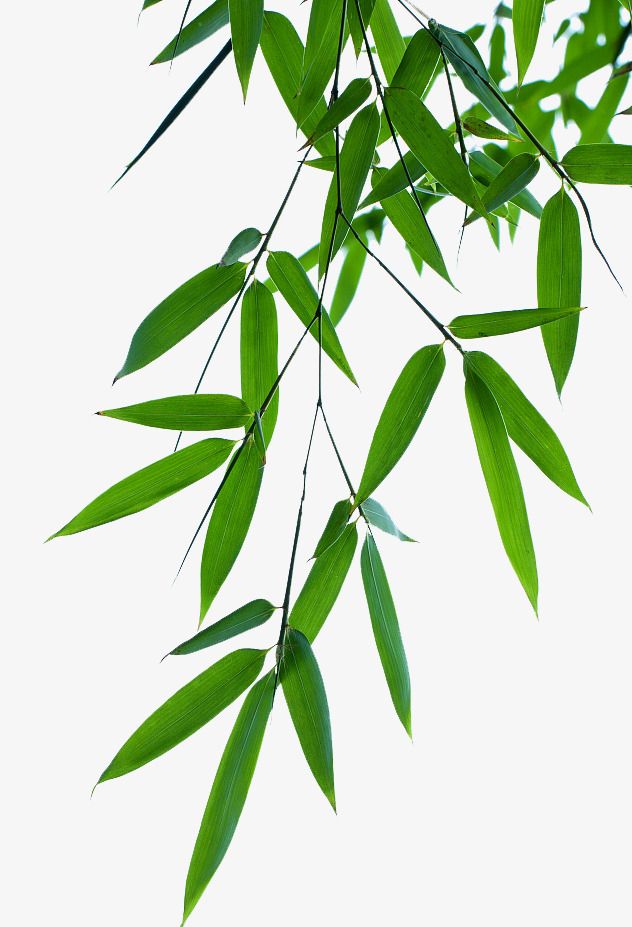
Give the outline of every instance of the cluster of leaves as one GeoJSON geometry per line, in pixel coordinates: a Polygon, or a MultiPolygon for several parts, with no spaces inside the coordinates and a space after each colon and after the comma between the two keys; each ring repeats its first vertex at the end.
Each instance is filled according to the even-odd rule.
{"type": "Polygon", "coordinates": [[[526,82],[546,7],[544,0],[514,0],[513,10],[501,2],[491,24],[460,32],[421,16],[407,0],[396,0],[412,29],[404,36],[388,0],[312,0],[305,44],[286,15],[264,10],[263,0],[218,0],[187,24],[188,1],[178,33],[153,62],[169,62],[226,27],[231,36],[125,171],[150,149],[226,58],[233,57],[244,97],[259,47],[282,99],[305,139],[302,158],[267,232],[246,228],[231,241],[222,258],[168,295],[138,326],[117,379],[143,369],[228,305],[223,324],[193,393],[148,401],[100,413],[127,422],[179,432],[176,450],[111,487],[83,509],[55,535],[70,535],[143,510],[227,464],[189,548],[208,520],[201,562],[200,626],[236,562],[253,518],[279,411],[279,384],[309,334],[318,341],[318,388],[283,604],[256,598],[199,631],[172,651],[173,656],[197,652],[261,626],[280,611],[280,630],[269,650],[238,649],[219,660],[178,691],[134,732],[101,775],[100,782],[130,773],[174,747],[247,692],[217,771],[193,853],[185,892],[184,919],[189,916],[226,852],[243,807],[277,689],[281,687],[305,757],[318,784],[335,809],[332,743],[327,698],[312,646],[338,596],[353,561],[360,525],[365,527],[360,566],[375,641],[394,708],[406,731],[411,732],[410,681],[398,618],[373,529],[410,542],[373,495],[413,441],[443,376],[446,347],[462,354],[467,411],[503,547],[533,607],[537,610],[538,576],[526,505],[511,445],[517,445],[556,486],[585,504],[561,441],[512,378],[488,353],[463,348],[464,341],[540,328],[557,392],[561,393],[571,368],[580,321],[583,213],[588,236],[603,259],[579,184],[632,185],[632,147],[614,143],[609,135],[632,69],[624,57],[632,13],[628,1],[596,0],[559,26],[554,43],[564,43],[563,61],[554,77],[526,82]],[[349,476],[326,416],[321,388],[325,355],[351,382],[356,382],[336,329],[356,296],[364,265],[369,257],[404,291],[437,331],[441,341],[416,349],[392,387],[375,430],[357,489],[349,476]],[[537,268],[538,307],[460,316],[445,325],[377,254],[386,223],[400,235],[415,267],[452,282],[427,214],[451,197],[464,204],[464,228],[481,220],[498,246],[503,223],[512,239],[523,212],[540,223],[537,268]],[[292,600],[292,583],[314,434],[320,419],[338,461],[348,494],[335,504],[314,550],[312,567],[298,595],[292,600]],[[271,248],[271,239],[304,167],[331,172],[319,242],[300,256],[271,248]],[[201,393],[201,380],[237,307],[241,318],[241,396],[201,393]],[[297,314],[304,331],[289,356],[279,366],[277,303],[281,298],[297,314]],[[427,103],[434,82],[445,80],[452,108],[452,123],[445,128],[427,103]],[[557,176],[560,188],[542,208],[529,188],[542,164],[557,176]],[[579,82],[608,68],[600,100],[590,107],[578,92],[579,82]],[[580,142],[560,158],[554,138],[558,121],[577,125],[580,142]],[[178,450],[181,433],[232,430],[242,430],[240,438],[206,437],[178,450]],[[341,88],[341,59],[354,53],[360,74],[341,88]],[[339,251],[343,254],[328,313],[325,303],[328,278],[339,251]],[[517,83],[505,42],[511,25],[516,56],[517,83]],[[455,85],[469,102],[459,109],[455,85]],[[265,257],[267,278],[256,277],[265,257]]]}

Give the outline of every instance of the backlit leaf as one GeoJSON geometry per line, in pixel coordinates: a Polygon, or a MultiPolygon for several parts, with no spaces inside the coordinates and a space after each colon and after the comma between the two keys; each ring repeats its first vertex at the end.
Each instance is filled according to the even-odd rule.
{"type": "Polygon", "coordinates": [[[270,618],[276,609],[269,601],[262,599],[256,599],[237,609],[208,627],[200,631],[195,635],[172,650],[169,655],[184,655],[193,653],[225,641],[254,628],[261,626],[270,618]]]}
{"type": "MultiPolygon", "coordinates": [[[[390,4],[387,0],[375,0],[371,21],[371,31],[379,59],[385,74],[387,83],[391,82],[401,62],[406,50],[406,44],[399,29],[390,4]]],[[[352,4],[356,0],[349,0],[352,4]]]]}
{"type": "Polygon", "coordinates": [[[235,61],[244,99],[245,101],[252,68],[262,30],[264,6],[263,0],[228,0],[230,17],[231,33],[235,61]]]}
{"type": "Polygon", "coordinates": [[[591,144],[576,146],[567,153],[562,160],[562,165],[573,181],[601,184],[632,185],[632,145],[614,144],[591,144]]]}
{"type": "Polygon", "coordinates": [[[337,99],[330,106],[303,147],[307,146],[333,130],[342,122],[356,111],[368,98],[371,92],[371,81],[367,78],[356,78],[345,88],[337,99]]]}
{"type": "Polygon", "coordinates": [[[471,134],[477,137],[488,139],[510,141],[515,141],[520,139],[500,129],[481,119],[471,116],[463,119],[462,124],[463,128],[471,134]]]}
{"type": "Polygon", "coordinates": [[[342,0],[312,0],[298,99],[297,125],[304,128],[305,121],[310,115],[325,89],[334,72],[337,56],[343,5],[342,0]]]}
{"type": "Polygon", "coordinates": [[[392,78],[391,86],[409,90],[419,97],[423,97],[435,73],[439,59],[439,47],[434,37],[425,29],[419,29],[411,38],[407,46],[401,62],[392,78]]]}
{"type": "Polygon", "coordinates": [[[392,168],[380,171],[371,191],[362,201],[360,208],[381,201],[406,189],[409,185],[408,175],[414,183],[425,174],[426,169],[412,152],[405,152],[403,159],[405,167],[399,159],[392,168]]]}
{"type": "Polygon", "coordinates": [[[252,419],[252,412],[243,400],[237,397],[223,394],[192,394],[154,400],[119,408],[104,410],[97,414],[146,426],[183,431],[210,431],[248,426],[252,419]]]}
{"type": "Polygon", "coordinates": [[[579,307],[564,309],[532,309],[510,310],[479,314],[458,316],[447,326],[456,338],[479,338],[519,332],[555,322],[560,319],[567,318],[582,311],[579,307]]]}
{"type": "Polygon", "coordinates": [[[513,0],[512,14],[513,31],[518,67],[519,84],[522,83],[534,53],[542,20],[544,5],[544,0],[513,0]]]}
{"type": "Polygon", "coordinates": [[[350,238],[347,242],[347,251],[340,271],[331,303],[331,309],[330,318],[333,325],[337,326],[346,313],[356,294],[357,290],[366,261],[367,253],[360,243],[350,238]]]}
{"type": "Polygon", "coordinates": [[[422,260],[449,283],[452,283],[437,242],[425,218],[411,194],[406,191],[402,191],[381,201],[381,205],[391,223],[409,247],[417,253],[422,260]]]}
{"type": "Polygon", "coordinates": [[[196,17],[182,29],[179,39],[176,35],[163,50],[153,59],[152,64],[170,62],[177,57],[214,34],[229,22],[228,0],[216,0],[210,6],[196,17]]]}
{"type": "Polygon", "coordinates": [[[399,530],[388,513],[378,501],[372,498],[368,498],[362,504],[362,511],[367,519],[372,525],[402,541],[415,543],[414,539],[406,535],[399,530]]]}
{"type": "MultiPolygon", "coordinates": [[[[472,151],[469,155],[469,164],[473,176],[487,187],[500,173],[503,167],[482,151],[472,151]]],[[[542,207],[536,199],[528,190],[524,189],[511,200],[515,205],[537,218],[542,215],[542,207]]]]}

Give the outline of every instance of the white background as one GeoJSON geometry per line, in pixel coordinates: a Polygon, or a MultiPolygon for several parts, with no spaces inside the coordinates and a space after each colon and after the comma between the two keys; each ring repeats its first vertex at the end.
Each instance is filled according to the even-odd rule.
{"type": "MultiPolygon", "coordinates": [[[[143,514],[45,547],[43,540],[107,485],[170,451],[172,436],[93,416],[98,408],[191,390],[221,319],[219,315],[162,360],[110,389],[136,325],[157,302],[191,275],[219,258],[228,240],[245,225],[267,227],[297,162],[294,129],[259,55],[245,109],[231,59],[148,157],[111,193],[109,184],[224,40],[221,35],[178,61],[172,70],[145,66],[176,29],[183,4],[167,0],[136,23],[137,3],[8,5],[2,14],[4,123],[3,170],[3,403],[5,437],[2,515],[4,546],[2,679],[4,709],[2,819],[6,850],[0,920],[13,925],[178,925],[186,868],[215,769],[236,712],[235,706],[179,748],[139,772],[89,792],[115,750],[149,712],[212,659],[208,653],[158,664],[161,655],[196,629],[199,546],[174,587],[175,569],[214,484],[213,477],[143,514]]],[[[444,381],[411,451],[377,494],[417,546],[379,538],[400,615],[412,675],[414,742],[411,747],[392,709],[373,643],[357,564],[316,646],[331,706],[339,815],[336,819],[311,779],[281,699],[275,708],[248,802],[229,854],[190,923],[230,925],[419,924],[442,927],[631,924],[632,635],[629,602],[629,378],[630,310],[586,240],[584,304],[579,345],[562,406],[558,404],[537,332],[484,344],[507,366],[563,439],[594,514],[563,495],[519,457],[542,577],[540,620],[536,621],[501,549],[466,418],[459,360],[450,350],[444,381]]],[[[362,388],[359,393],[327,362],[325,399],[341,448],[356,481],[384,398],[411,351],[435,338],[432,328],[375,268],[371,267],[340,334],[362,388]]],[[[281,391],[281,413],[255,521],[241,560],[212,608],[213,619],[257,595],[281,601],[317,368],[315,344],[307,344],[281,391]]],[[[426,271],[418,282],[391,233],[383,249],[444,321],[460,312],[534,306],[536,223],[525,216],[515,245],[497,256],[482,227],[469,230],[456,268],[459,206],[431,213],[460,294],[426,271]]],[[[630,293],[629,188],[586,188],[599,237],[630,293]]],[[[328,510],[346,491],[321,431],[312,467],[297,583],[328,510]]],[[[307,170],[273,244],[298,252],[315,241],[328,176],[307,170]]],[[[238,390],[238,331],[234,325],[207,380],[208,391],[238,390]]],[[[490,16],[496,1],[457,4],[449,22],[460,27],[490,16]]],[[[283,358],[301,330],[289,309],[279,302],[283,358]]],[[[558,188],[544,167],[536,187],[542,202],[558,188]]],[[[552,74],[557,60],[545,51],[532,70],[552,74]]],[[[252,634],[254,644],[271,645],[276,624],[252,634]]],[[[631,143],[631,120],[620,117],[617,138],[631,143]]],[[[425,0],[427,13],[447,17],[438,0],[425,0]]],[[[559,1],[555,21],[578,4],[559,1]]],[[[593,100],[606,73],[587,91],[593,100]]]]}

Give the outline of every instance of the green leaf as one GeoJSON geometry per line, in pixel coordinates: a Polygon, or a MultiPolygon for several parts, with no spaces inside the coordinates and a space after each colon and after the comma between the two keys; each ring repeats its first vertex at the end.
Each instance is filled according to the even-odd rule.
{"type": "Polygon", "coordinates": [[[284,641],[280,676],[287,705],[304,755],[316,781],[335,811],[336,807],[334,781],[332,736],[327,698],[319,667],[309,642],[301,632],[289,627],[284,641]]]}
{"type": "Polygon", "coordinates": [[[406,44],[395,19],[390,3],[386,0],[376,0],[371,19],[371,30],[379,59],[385,74],[387,83],[391,82],[401,62],[406,50],[406,44]]]}
{"type": "Polygon", "coordinates": [[[335,504],[326,525],[314,551],[313,558],[319,557],[335,543],[345,530],[351,513],[352,507],[351,503],[349,499],[344,499],[335,504]]]}
{"type": "Polygon", "coordinates": [[[263,24],[264,5],[263,0],[228,0],[230,17],[231,33],[235,61],[243,95],[245,101],[251,72],[254,60],[259,43],[263,24]]]}
{"type": "MultiPolygon", "coordinates": [[[[353,220],[373,160],[379,129],[380,119],[376,105],[372,103],[357,113],[348,129],[340,154],[340,189],[343,212],[349,221],[353,220]]],[[[334,172],[325,205],[321,232],[319,258],[319,277],[323,276],[330,256],[334,258],[348,234],[347,224],[342,219],[337,222],[332,248],[338,192],[338,182],[336,172],[334,172]]]]}
{"type": "Polygon", "coordinates": [[[413,182],[422,177],[426,171],[425,167],[412,152],[405,152],[403,159],[406,166],[406,170],[399,159],[394,166],[384,171],[379,171],[379,176],[371,191],[362,201],[359,208],[363,208],[378,201],[382,202],[388,197],[392,196],[405,189],[409,186],[408,173],[413,182]]]}
{"type": "Polygon", "coordinates": [[[451,279],[444,262],[442,254],[425,217],[421,212],[412,195],[405,190],[381,201],[381,205],[391,223],[409,247],[425,262],[446,281],[452,285],[451,279]]]}
{"type": "Polygon", "coordinates": [[[510,141],[521,141],[521,139],[500,129],[481,119],[472,116],[462,119],[462,127],[468,132],[477,137],[488,139],[510,141]]]}
{"type": "MultiPolygon", "coordinates": [[[[469,155],[470,168],[473,176],[487,187],[500,173],[502,169],[501,165],[481,151],[471,151],[469,155]]],[[[512,201],[517,206],[536,218],[540,218],[542,213],[542,207],[533,195],[526,189],[518,193],[512,201]]]]}
{"type": "MultiPolygon", "coordinates": [[[[356,58],[358,58],[364,46],[363,33],[359,18],[355,0],[351,0],[347,4],[347,17],[349,29],[354,47],[356,58]]],[[[375,4],[375,0],[359,0],[360,13],[362,17],[362,23],[365,29],[369,28],[370,22],[375,4]]]]}
{"type": "Polygon", "coordinates": [[[465,392],[468,411],[481,466],[492,504],[502,542],[508,557],[534,609],[537,614],[538,580],[536,563],[526,507],[519,475],[510,446],[502,414],[492,393],[474,371],[471,365],[465,363],[466,377],[465,392]]]}
{"type": "Polygon", "coordinates": [[[569,317],[582,311],[579,307],[564,309],[528,309],[501,311],[479,314],[458,316],[447,326],[456,338],[480,338],[519,332],[555,322],[569,317]]]}
{"type": "Polygon", "coordinates": [[[577,146],[569,151],[562,159],[562,165],[573,181],[601,184],[632,185],[632,145],[614,144],[591,144],[577,146]]]}
{"type": "Polygon", "coordinates": [[[173,58],[177,57],[214,34],[229,22],[228,0],[217,0],[196,17],[182,29],[179,39],[176,35],[163,50],[154,59],[151,64],[171,62],[173,58]]]}
{"type": "Polygon", "coordinates": [[[522,153],[512,158],[490,183],[483,195],[482,201],[488,212],[492,212],[508,201],[514,199],[535,177],[539,170],[539,160],[534,155],[527,153],[522,153]]]}
{"type": "Polygon", "coordinates": [[[277,608],[268,601],[263,599],[256,599],[242,606],[198,633],[172,650],[169,655],[187,655],[204,649],[225,641],[262,625],[270,618],[277,608]]]}
{"type": "Polygon", "coordinates": [[[519,84],[522,84],[535,50],[542,20],[544,5],[544,0],[513,0],[512,17],[514,40],[516,51],[519,84]]]}
{"type": "Polygon", "coordinates": [[[109,488],[90,503],[52,537],[71,535],[127,516],[143,510],[153,505],[213,472],[225,462],[234,446],[234,441],[218,438],[208,438],[173,453],[132,474],[109,488]]]}
{"type": "MultiPolygon", "coordinates": [[[[288,304],[305,326],[309,325],[317,312],[318,302],[318,295],[299,261],[290,252],[270,252],[267,262],[267,269],[273,281],[288,304]]],[[[353,383],[357,385],[354,375],[347,361],[335,330],[324,307],[322,313],[322,345],[325,352],[337,366],[353,383]]],[[[318,327],[316,323],[309,329],[314,338],[318,341],[318,327]]]]}
{"type": "Polygon", "coordinates": [[[367,498],[362,504],[362,512],[370,523],[372,525],[402,541],[416,543],[413,538],[406,535],[399,530],[388,513],[378,501],[372,498],[367,498]]]}
{"type": "Polygon", "coordinates": [[[387,400],[379,420],[371,443],[356,499],[356,505],[363,503],[391,471],[410,444],[430,404],[445,369],[445,358],[442,345],[429,345],[416,352],[407,363],[398,378],[387,400]]]}
{"type": "Polygon", "coordinates": [[[626,75],[624,80],[612,81],[607,84],[601,97],[596,105],[582,121],[580,126],[581,130],[580,144],[600,143],[608,141],[608,133],[612,120],[616,114],[622,98],[626,90],[629,75],[626,75]]]}
{"type": "Polygon", "coordinates": [[[361,553],[361,572],[375,640],[378,651],[395,710],[409,736],[412,736],[411,723],[411,693],[408,667],[395,608],[385,571],[379,552],[372,535],[367,533],[361,553]]]}
{"type": "Polygon", "coordinates": [[[399,65],[391,81],[391,86],[409,90],[419,97],[423,97],[429,86],[435,73],[439,59],[439,47],[435,39],[427,29],[420,29],[411,38],[399,65]]]}
{"type": "Polygon", "coordinates": [[[507,75],[505,68],[506,44],[506,37],[504,28],[500,22],[497,22],[492,31],[489,43],[489,55],[490,59],[489,68],[489,73],[492,80],[498,85],[507,75]]]}
{"type": "Polygon", "coordinates": [[[192,332],[217,311],[241,289],[245,275],[245,264],[235,264],[229,267],[214,265],[201,272],[182,285],[162,302],[144,319],[133,336],[125,363],[117,375],[115,381],[142,368],[162,355],[192,332]]]}
{"type": "Polygon", "coordinates": [[[263,473],[260,456],[252,438],[248,440],[227,478],[215,503],[206,536],[201,565],[201,595],[200,624],[232,568],[243,545],[253,517],[260,489],[263,473]]]}
{"type": "Polygon", "coordinates": [[[312,644],[335,603],[350,567],[357,543],[357,529],[355,523],[349,524],[337,541],[315,560],[304,585],[299,594],[289,615],[289,623],[294,629],[300,630],[312,644]]]}
{"type": "MultiPolygon", "coordinates": [[[[575,307],[581,305],[582,252],[579,219],[575,206],[564,190],[560,189],[546,204],[541,219],[538,244],[537,271],[538,305],[546,307],[575,307]]],[[[571,366],[577,338],[579,316],[575,314],[542,329],[542,336],[557,390],[560,396],[571,366]]]]}
{"type": "Polygon", "coordinates": [[[252,412],[243,400],[234,396],[223,394],[193,394],[154,400],[119,408],[100,411],[99,415],[147,426],[182,431],[210,431],[243,427],[249,425],[252,419],[252,412]]]}
{"type": "Polygon", "coordinates": [[[330,132],[359,108],[368,98],[371,92],[371,82],[369,78],[356,78],[346,87],[340,95],[331,105],[321,119],[303,147],[304,148],[330,132]]]}
{"type": "Polygon", "coordinates": [[[577,500],[588,505],[578,485],[568,458],[556,434],[523,393],[507,372],[490,356],[482,352],[468,352],[467,360],[492,393],[500,409],[509,436],[548,478],[561,489],[577,500]]]}
{"type": "Polygon", "coordinates": [[[304,124],[322,95],[334,71],[337,57],[343,4],[341,0],[312,0],[298,100],[297,126],[304,129],[304,124]]]}
{"type": "MultiPolygon", "coordinates": [[[[262,404],[276,380],[278,373],[278,331],[277,312],[274,298],[266,286],[254,279],[244,296],[241,311],[241,334],[240,343],[241,387],[243,399],[253,410],[259,410],[262,404]]],[[[265,444],[269,444],[274,431],[278,415],[279,393],[278,388],[264,414],[261,422],[265,444]]]]}
{"type": "Polygon", "coordinates": [[[240,649],[227,655],[197,676],[174,694],[146,720],[123,745],[99,779],[99,783],[122,776],[139,768],[165,753],[193,734],[219,714],[253,683],[262,670],[267,650],[240,649]]]}
{"type": "Polygon", "coordinates": [[[386,88],[386,104],[395,127],[405,142],[418,159],[435,178],[448,190],[471,207],[480,211],[484,211],[468,170],[455,149],[448,134],[440,125],[422,101],[409,91],[395,88],[386,88]]]}
{"type": "Polygon", "coordinates": [[[188,871],[185,893],[183,923],[187,920],[222,861],[229,846],[242,812],[255,769],[273,702],[275,674],[273,670],[258,682],[247,695],[223,753],[203,817],[188,871]]]}
{"type": "Polygon", "coordinates": [[[222,266],[235,264],[240,258],[254,250],[259,244],[263,237],[262,233],[256,228],[246,228],[236,235],[229,245],[220,262],[222,266]]]}
{"type": "Polygon", "coordinates": [[[364,267],[366,262],[367,254],[366,250],[354,239],[348,239],[347,250],[337,281],[331,304],[330,318],[333,325],[337,326],[348,310],[356,294],[364,267]]]}

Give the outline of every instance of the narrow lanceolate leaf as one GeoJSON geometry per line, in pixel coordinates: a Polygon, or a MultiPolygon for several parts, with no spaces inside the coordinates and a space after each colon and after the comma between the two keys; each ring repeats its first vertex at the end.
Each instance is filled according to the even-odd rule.
{"type": "Polygon", "coordinates": [[[280,676],[287,705],[303,752],[316,781],[335,811],[336,807],[334,781],[332,737],[327,697],[319,667],[309,642],[301,632],[289,627],[284,641],[280,676]]]}
{"type": "Polygon", "coordinates": [[[214,265],[201,272],[182,285],[162,302],[144,319],[133,336],[125,363],[117,375],[115,381],[142,368],[168,351],[215,313],[239,291],[245,277],[245,265],[237,263],[231,266],[214,265]]]}
{"type": "Polygon", "coordinates": [[[482,202],[489,213],[494,211],[521,193],[536,176],[539,170],[539,160],[530,153],[522,153],[511,159],[492,180],[482,196],[482,202]]]}
{"type": "Polygon", "coordinates": [[[248,438],[246,445],[232,469],[216,501],[208,527],[201,563],[201,596],[200,621],[202,621],[219,590],[232,569],[242,547],[252,520],[260,489],[263,473],[261,458],[253,439],[248,438]]]}
{"type": "MultiPolygon", "coordinates": [[[[247,405],[254,410],[259,410],[262,404],[276,380],[278,373],[278,329],[277,312],[274,298],[266,286],[258,281],[254,280],[244,295],[241,311],[240,355],[242,396],[247,405]]],[[[278,389],[270,402],[261,420],[264,442],[268,445],[273,435],[278,413],[279,395],[278,389]]]]}
{"type": "Polygon", "coordinates": [[[246,98],[250,75],[262,31],[264,6],[263,0],[229,0],[229,7],[232,43],[235,61],[244,99],[246,98]]]}
{"type": "Polygon", "coordinates": [[[425,217],[421,212],[417,203],[411,194],[404,190],[381,201],[381,205],[391,223],[409,247],[430,267],[448,282],[452,283],[441,252],[425,217]]]}
{"type": "Polygon", "coordinates": [[[347,18],[350,32],[356,56],[358,58],[364,46],[363,32],[361,22],[364,26],[365,30],[368,30],[373,11],[375,4],[375,0],[359,0],[360,16],[358,14],[358,7],[355,0],[351,0],[347,5],[347,18]]]}
{"type": "MultiPolygon", "coordinates": [[[[541,219],[538,244],[537,271],[538,302],[540,306],[565,308],[580,306],[581,300],[582,257],[581,235],[578,215],[574,204],[563,188],[546,203],[541,219]]],[[[576,344],[579,320],[578,313],[542,328],[543,339],[558,394],[560,396],[571,366],[576,344]]]]}
{"type": "Polygon", "coordinates": [[[343,4],[341,0],[312,0],[298,101],[297,126],[302,127],[322,95],[334,71],[337,57],[343,4]]]}
{"type": "Polygon", "coordinates": [[[496,127],[485,121],[475,117],[467,117],[462,120],[462,127],[468,132],[476,137],[495,140],[514,141],[520,141],[521,139],[496,127]]]}
{"type": "Polygon", "coordinates": [[[234,446],[234,441],[217,438],[211,438],[196,443],[171,454],[132,474],[108,489],[89,504],[52,537],[74,534],[127,516],[148,508],[211,473],[225,462],[234,446]]]}
{"type": "Polygon", "coordinates": [[[356,294],[367,258],[367,252],[355,239],[348,239],[345,257],[338,278],[331,303],[330,319],[333,325],[337,326],[348,310],[356,294]]]}
{"type": "Polygon", "coordinates": [[[414,539],[401,532],[394,522],[389,514],[379,502],[372,498],[368,498],[362,504],[362,512],[370,523],[372,525],[402,541],[415,543],[414,539]]]}
{"type": "Polygon", "coordinates": [[[544,5],[544,0],[513,0],[512,17],[514,39],[518,68],[519,84],[522,84],[535,50],[542,20],[544,5]]]}
{"type": "Polygon", "coordinates": [[[575,315],[582,310],[578,307],[564,309],[529,309],[501,311],[474,315],[467,315],[459,316],[452,320],[448,327],[455,337],[465,339],[486,337],[519,332],[552,323],[575,315]]]}
{"type": "Polygon", "coordinates": [[[412,440],[430,404],[445,369],[445,358],[442,345],[429,345],[416,352],[405,365],[388,398],[379,420],[371,443],[356,499],[356,506],[366,500],[398,462],[412,440]]]}
{"type": "Polygon", "coordinates": [[[315,561],[289,615],[289,624],[294,628],[301,631],[312,644],[331,611],[339,594],[350,567],[357,543],[357,529],[355,524],[350,524],[335,543],[315,561]]]}
{"type": "Polygon", "coordinates": [[[601,184],[632,185],[632,145],[614,144],[590,144],[576,146],[568,152],[562,160],[562,165],[573,181],[601,184]]]}
{"type": "MultiPolygon", "coordinates": [[[[379,132],[380,118],[376,105],[372,103],[357,113],[348,129],[340,154],[340,189],[343,212],[349,221],[353,220],[371,166],[379,132]]],[[[341,218],[337,223],[332,247],[338,192],[338,181],[334,171],[325,206],[321,232],[319,258],[319,277],[323,277],[329,258],[334,258],[349,232],[346,223],[341,218]]]]}
{"type": "Polygon", "coordinates": [[[372,189],[360,204],[360,208],[379,202],[404,190],[409,186],[409,176],[414,183],[425,174],[426,169],[413,152],[405,152],[403,159],[405,167],[399,159],[394,166],[385,171],[381,172],[372,189]]]}
{"type": "Polygon", "coordinates": [[[214,34],[229,22],[228,0],[216,0],[210,6],[196,17],[182,29],[179,39],[176,35],[163,50],[153,59],[152,64],[169,62],[214,34]]]}
{"type": "Polygon", "coordinates": [[[588,504],[580,489],[565,451],[554,431],[524,394],[506,371],[490,356],[482,352],[467,352],[467,361],[493,394],[502,414],[509,436],[549,479],[567,494],[588,506],[588,504]]]}
{"type": "Polygon", "coordinates": [[[411,694],[408,667],[395,608],[385,571],[379,552],[372,535],[368,532],[363,546],[361,556],[361,572],[375,640],[378,651],[395,710],[409,736],[412,736],[411,723],[411,694]]]}
{"type": "Polygon", "coordinates": [[[333,102],[312,133],[303,148],[311,144],[337,127],[342,122],[356,111],[368,98],[371,92],[371,80],[367,78],[356,78],[343,90],[338,99],[333,102]]]}
{"type": "Polygon", "coordinates": [[[425,29],[420,29],[411,38],[401,61],[391,81],[391,86],[409,90],[419,97],[423,97],[433,78],[439,59],[439,45],[433,36],[425,29]]]}
{"type": "Polygon", "coordinates": [[[476,374],[471,365],[465,364],[466,377],[465,392],[468,411],[481,466],[492,504],[502,542],[509,559],[535,611],[537,612],[538,582],[536,562],[521,482],[509,442],[503,418],[494,396],[480,377],[476,374]]]}
{"type": "Polygon", "coordinates": [[[210,431],[243,427],[249,425],[252,420],[252,411],[240,397],[223,394],[192,394],[154,400],[119,408],[100,411],[100,415],[146,426],[183,431],[210,431]]]}
{"type": "Polygon", "coordinates": [[[259,244],[263,236],[261,232],[255,228],[246,228],[239,233],[230,243],[221,260],[219,265],[230,265],[235,263],[242,257],[253,251],[259,244]]]}
{"type": "MultiPolygon", "coordinates": [[[[469,155],[470,168],[474,177],[488,187],[499,174],[502,169],[501,165],[481,151],[472,151],[469,155]]],[[[528,190],[524,189],[511,200],[517,206],[537,218],[542,215],[542,207],[533,195],[528,190]]]]}
{"type": "Polygon", "coordinates": [[[273,702],[275,675],[273,671],[262,678],[249,692],[240,711],[226,746],[215,777],[193,852],[186,881],[183,922],[187,920],[222,861],[229,846],[242,812],[255,769],[273,702]]]}
{"type": "Polygon", "coordinates": [[[122,776],[142,766],[168,751],[190,736],[220,713],[254,682],[262,669],[266,654],[265,650],[242,649],[229,654],[204,671],[175,693],[136,730],[118,752],[101,776],[99,782],[122,776]]]}
{"type": "Polygon", "coordinates": [[[422,101],[409,91],[389,87],[386,91],[386,104],[395,127],[405,142],[418,159],[435,178],[448,190],[468,205],[477,210],[484,211],[468,170],[454,147],[448,134],[440,125],[422,101]]]}
{"type": "Polygon", "coordinates": [[[262,599],[256,599],[239,608],[198,633],[171,651],[169,655],[184,655],[193,653],[225,641],[265,623],[272,615],[276,609],[269,601],[262,599]]]}
{"type": "MultiPolygon", "coordinates": [[[[319,300],[318,295],[304,269],[296,258],[288,252],[270,252],[266,266],[272,280],[283,297],[299,318],[303,325],[308,326],[316,314],[319,300]]],[[[322,315],[322,345],[325,352],[342,372],[357,386],[357,382],[347,360],[335,330],[327,312],[323,306],[322,315]]],[[[310,331],[314,338],[318,341],[318,326],[315,322],[311,327],[310,331]]]]}
{"type": "MultiPolygon", "coordinates": [[[[406,43],[399,29],[390,3],[386,0],[375,0],[371,21],[371,30],[380,62],[388,84],[392,81],[406,51],[406,43]]],[[[353,4],[356,0],[348,0],[353,4]]]]}
{"type": "Polygon", "coordinates": [[[320,556],[336,542],[346,528],[349,518],[351,514],[352,506],[349,498],[336,503],[333,508],[326,525],[314,551],[313,557],[316,558],[320,556]]]}

